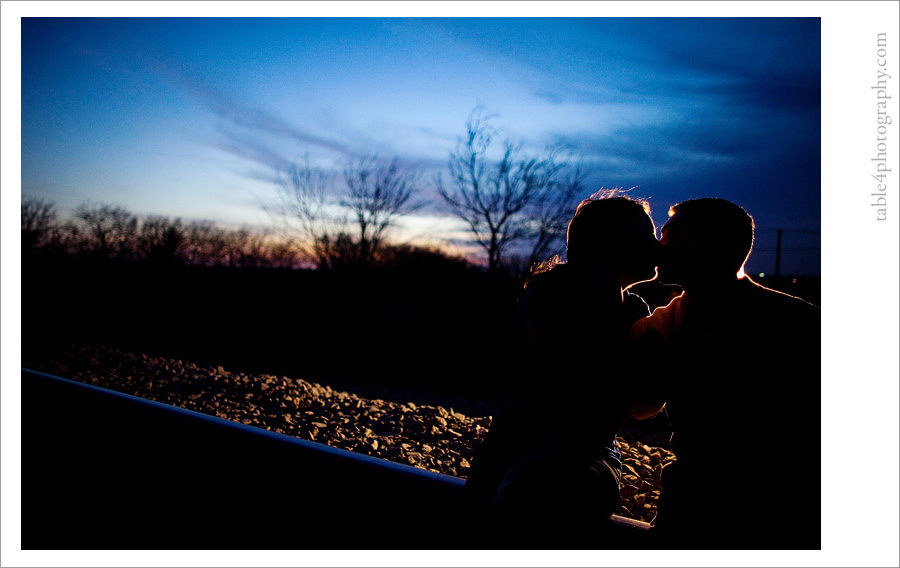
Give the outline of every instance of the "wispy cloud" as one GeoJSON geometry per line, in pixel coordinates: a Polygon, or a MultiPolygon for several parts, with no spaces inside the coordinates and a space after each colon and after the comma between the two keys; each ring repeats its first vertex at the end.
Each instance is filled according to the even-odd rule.
{"type": "Polygon", "coordinates": [[[151,64],[155,72],[190,95],[201,108],[212,113],[223,122],[218,131],[226,134],[228,141],[220,144],[222,148],[234,152],[242,157],[261,160],[263,164],[273,166],[282,165],[281,160],[275,159],[271,152],[263,151],[257,139],[261,135],[297,144],[298,147],[310,147],[345,156],[353,155],[354,151],[347,143],[339,139],[313,133],[295,125],[268,111],[236,98],[196,78],[169,64],[156,61],[151,64]]]}
{"type": "Polygon", "coordinates": [[[253,162],[279,172],[289,167],[292,161],[281,152],[245,133],[239,132],[220,126],[217,130],[224,137],[210,143],[211,146],[239,158],[253,162]]]}

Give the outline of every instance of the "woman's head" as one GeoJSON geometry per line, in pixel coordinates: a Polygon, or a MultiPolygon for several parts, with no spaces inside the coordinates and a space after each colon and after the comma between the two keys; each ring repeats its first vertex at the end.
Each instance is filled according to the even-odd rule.
{"type": "Polygon", "coordinates": [[[641,281],[653,280],[656,276],[657,257],[660,246],[656,238],[656,228],[649,214],[649,205],[645,202],[617,195],[617,190],[591,197],[581,202],[569,224],[567,234],[567,262],[574,267],[585,269],[602,269],[618,274],[622,279],[623,288],[641,281]]]}

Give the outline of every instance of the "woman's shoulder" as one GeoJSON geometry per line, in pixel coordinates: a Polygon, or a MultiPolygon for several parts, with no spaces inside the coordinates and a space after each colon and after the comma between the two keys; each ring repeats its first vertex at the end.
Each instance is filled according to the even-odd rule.
{"type": "Polygon", "coordinates": [[[522,297],[522,306],[528,316],[539,317],[555,312],[565,300],[571,296],[572,273],[570,269],[564,264],[558,264],[549,269],[529,276],[525,285],[525,291],[522,297]]]}
{"type": "Polygon", "coordinates": [[[625,290],[623,294],[623,319],[628,321],[629,325],[639,319],[650,315],[651,311],[645,300],[639,295],[629,291],[625,290]]]}
{"type": "Polygon", "coordinates": [[[531,274],[526,281],[526,290],[538,291],[541,292],[565,285],[572,278],[571,269],[566,263],[558,263],[550,267],[531,274]]]}

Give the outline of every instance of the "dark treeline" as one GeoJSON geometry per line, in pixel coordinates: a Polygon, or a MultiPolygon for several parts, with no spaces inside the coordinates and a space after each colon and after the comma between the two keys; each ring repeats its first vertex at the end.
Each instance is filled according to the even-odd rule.
{"type": "Polygon", "coordinates": [[[42,260],[105,263],[136,263],[143,262],[155,265],[226,266],[239,267],[293,267],[299,260],[289,245],[265,234],[243,229],[234,230],[222,228],[206,221],[182,222],[180,218],[173,219],[161,216],[151,216],[141,219],[121,207],[105,204],[92,207],[81,205],[70,219],[60,223],[53,203],[26,198],[22,205],[22,248],[23,262],[27,263],[42,260]]]}
{"type": "MultiPolygon", "coordinates": [[[[302,257],[282,251],[265,235],[221,229],[211,224],[184,224],[164,218],[139,219],[116,207],[82,208],[75,220],[58,224],[51,205],[31,201],[22,206],[22,339],[24,363],[39,357],[46,342],[88,342],[140,353],[165,356],[257,374],[280,374],[361,386],[409,388],[498,402],[511,356],[515,308],[522,289],[522,277],[471,265],[435,250],[408,246],[386,246],[372,263],[355,262],[351,246],[344,262],[326,270],[304,267],[302,257]]],[[[787,278],[762,282],[817,303],[819,279],[787,278]]],[[[639,285],[635,290],[653,307],[667,303],[681,289],[652,282],[639,285]]]]}
{"type": "Polygon", "coordinates": [[[339,270],[240,268],[208,266],[155,266],[137,263],[61,263],[46,260],[22,272],[22,355],[27,362],[30,348],[39,352],[46,340],[100,344],[132,352],[166,356],[258,374],[282,374],[324,381],[335,380],[366,386],[414,387],[437,392],[489,398],[498,388],[511,352],[512,322],[518,290],[515,279],[448,264],[404,265],[393,268],[376,267],[339,270]]]}
{"type": "MultiPolygon", "coordinates": [[[[121,207],[112,205],[80,206],[69,220],[60,222],[53,203],[27,198],[22,205],[22,261],[27,266],[42,261],[101,265],[145,263],[155,266],[195,266],[245,268],[299,268],[316,264],[294,243],[265,232],[220,227],[209,221],[194,221],[185,223],[179,218],[152,216],[141,219],[121,207]]],[[[385,244],[379,247],[377,256],[364,249],[366,245],[346,234],[338,234],[329,252],[329,266],[339,268],[361,264],[394,266],[408,262],[465,265],[465,260],[449,256],[434,248],[409,245],[385,244]]]]}
{"type": "Polygon", "coordinates": [[[106,205],[79,209],[71,220],[59,223],[52,204],[32,200],[22,203],[22,325],[24,361],[38,355],[47,340],[90,342],[135,352],[167,356],[254,373],[287,374],[371,386],[414,387],[443,392],[489,397],[500,385],[490,377],[502,377],[511,349],[511,324],[519,285],[515,276],[488,272],[435,249],[405,245],[385,245],[363,262],[351,239],[327,270],[310,268],[301,253],[285,248],[275,239],[245,230],[226,230],[209,223],[187,223],[160,217],[140,219],[121,208],[106,205]]]}

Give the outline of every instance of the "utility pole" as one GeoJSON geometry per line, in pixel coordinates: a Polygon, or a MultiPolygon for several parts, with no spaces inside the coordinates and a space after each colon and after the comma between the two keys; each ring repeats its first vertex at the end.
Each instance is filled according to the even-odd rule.
{"type": "Polygon", "coordinates": [[[781,245],[783,229],[778,229],[777,232],[776,255],[775,258],[775,277],[777,278],[780,274],[781,245]]]}

